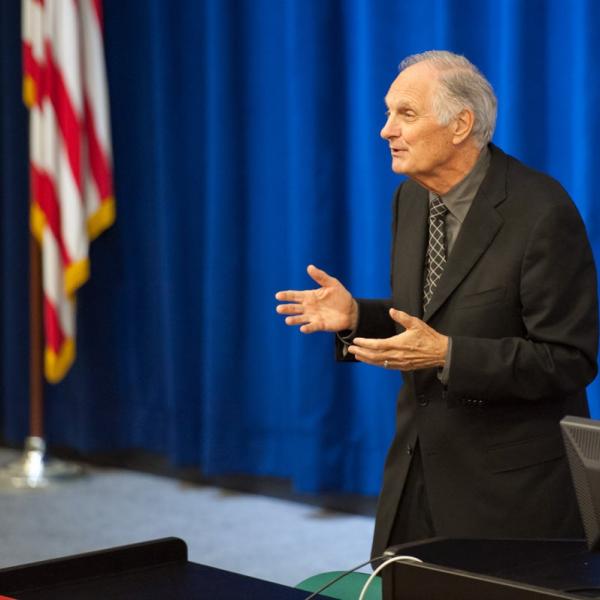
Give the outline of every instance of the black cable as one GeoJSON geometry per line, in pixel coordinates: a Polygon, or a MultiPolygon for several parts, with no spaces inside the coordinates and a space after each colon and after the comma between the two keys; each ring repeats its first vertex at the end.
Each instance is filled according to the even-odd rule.
{"type": "Polygon", "coordinates": [[[354,572],[360,568],[365,566],[369,564],[387,557],[385,555],[381,555],[364,562],[356,566],[350,570],[344,572],[328,582],[323,586],[319,589],[309,595],[305,600],[310,600],[314,598],[319,594],[332,585],[348,575],[354,572]]]}

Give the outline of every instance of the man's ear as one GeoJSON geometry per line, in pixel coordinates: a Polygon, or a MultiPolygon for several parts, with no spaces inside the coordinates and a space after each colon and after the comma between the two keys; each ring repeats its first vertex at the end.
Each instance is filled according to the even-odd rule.
{"type": "Polygon", "coordinates": [[[468,138],[472,131],[474,124],[474,114],[472,110],[468,108],[464,108],[455,118],[453,122],[453,144],[458,145],[468,138]]]}

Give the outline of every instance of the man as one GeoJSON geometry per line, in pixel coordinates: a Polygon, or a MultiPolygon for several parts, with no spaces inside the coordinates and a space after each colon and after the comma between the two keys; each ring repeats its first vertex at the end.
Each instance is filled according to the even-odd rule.
{"type": "Polygon", "coordinates": [[[311,265],[307,272],[321,286],[315,290],[278,292],[278,311],[303,332],[337,331],[338,357],[402,371],[405,379],[397,402],[397,431],[387,458],[377,513],[372,553],[379,556],[386,546],[437,535],[455,537],[579,537],[582,532],[558,425],[564,414],[587,415],[585,388],[595,377],[598,327],[595,267],[585,230],[577,210],[561,186],[550,177],[531,170],[490,143],[495,124],[496,100],[490,84],[466,58],[446,52],[432,51],[407,58],[387,94],[388,119],[380,134],[390,146],[393,171],[409,177],[397,190],[394,205],[391,300],[356,300],[337,279],[311,265]]]}

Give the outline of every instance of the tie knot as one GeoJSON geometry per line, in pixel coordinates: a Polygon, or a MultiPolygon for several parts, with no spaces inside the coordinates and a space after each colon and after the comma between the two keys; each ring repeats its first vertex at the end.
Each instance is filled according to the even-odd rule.
{"type": "Polygon", "coordinates": [[[429,214],[430,218],[443,218],[446,214],[449,211],[439,196],[435,196],[430,202],[429,214]]]}

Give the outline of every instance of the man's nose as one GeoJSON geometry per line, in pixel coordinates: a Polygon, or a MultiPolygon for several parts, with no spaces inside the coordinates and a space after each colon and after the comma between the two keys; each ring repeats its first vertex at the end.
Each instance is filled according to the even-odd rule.
{"type": "Polygon", "coordinates": [[[380,136],[384,139],[389,140],[394,134],[394,129],[395,129],[392,123],[392,119],[388,118],[381,130],[380,132],[380,136]]]}

